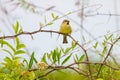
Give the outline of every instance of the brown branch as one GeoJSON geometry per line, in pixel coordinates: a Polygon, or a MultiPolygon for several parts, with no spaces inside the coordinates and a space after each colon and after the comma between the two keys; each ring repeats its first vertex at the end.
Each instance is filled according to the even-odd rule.
{"type": "Polygon", "coordinates": [[[44,74],[39,76],[34,79],[34,80],[38,80],[36,79],[41,78],[48,75],[49,74],[57,70],[66,69],[71,69],[78,73],[79,74],[84,75],[82,76],[87,76],[87,77],[89,76],[85,74],[80,72],[76,69],[74,67],[66,66],[68,67],[64,66],[48,66],[53,69],[49,71],[44,74]]]}
{"type": "MultiPolygon", "coordinates": [[[[35,34],[39,32],[43,32],[54,33],[65,35],[62,33],[57,31],[47,30],[40,30],[42,29],[36,31],[30,32],[22,32],[18,34],[11,36],[6,36],[0,37],[0,39],[11,38],[12,38],[22,35],[31,35],[35,34]]],[[[81,48],[84,52],[86,56],[88,62],[89,62],[88,56],[86,51],[85,48],[81,47],[83,46],[79,44],[71,35],[66,35],[68,36],[81,48]]],[[[90,73],[90,65],[88,63],[89,70],[90,73]]]]}
{"type": "MultiPolygon", "coordinates": [[[[40,30],[42,29],[36,31],[30,32],[22,32],[18,34],[11,36],[6,36],[0,37],[0,39],[11,38],[12,38],[22,35],[31,35],[35,34],[39,32],[43,32],[54,33],[65,35],[62,33],[57,31],[45,30],[40,30]]],[[[68,36],[81,48],[84,52],[86,56],[88,63],[89,61],[88,56],[86,51],[85,48],[81,47],[83,46],[79,44],[71,35],[66,35],[68,36]]],[[[91,74],[90,64],[88,64],[89,73],[91,74]]]]}
{"type": "Polygon", "coordinates": [[[71,67],[69,66],[68,68],[73,70],[79,74],[83,75],[84,76],[88,77],[88,75],[79,71],[73,67],[71,67]]]}
{"type": "MultiPolygon", "coordinates": [[[[10,36],[1,36],[0,39],[1,39],[14,38],[19,36],[22,35],[31,35],[42,32],[55,33],[64,35],[65,34],[58,31],[46,30],[35,30],[37,31],[29,32],[22,32],[18,34],[10,36]]],[[[82,48],[86,55],[87,55],[85,48],[81,47],[83,46],[79,44],[71,35],[66,35],[68,36],[81,48],[82,48]]],[[[87,58],[88,60],[88,57],[87,58]]]]}
{"type": "MultiPolygon", "coordinates": [[[[75,62],[77,63],[73,63],[67,66],[53,66],[49,65],[48,69],[53,69],[49,71],[44,74],[39,76],[34,79],[35,80],[39,78],[41,78],[48,75],[49,74],[57,70],[66,69],[71,69],[79,74],[83,75],[84,76],[88,77],[89,75],[86,74],[81,72],[74,67],[71,67],[77,64],[99,64],[104,65],[111,68],[111,69],[118,70],[120,69],[116,68],[115,68],[111,66],[106,64],[107,63],[98,63],[84,62],[75,62]]],[[[31,70],[27,70],[30,71],[35,71],[40,69],[29,69],[31,70]]]]}
{"type": "Polygon", "coordinates": [[[119,41],[120,37],[118,37],[111,45],[106,57],[105,58],[103,61],[103,65],[102,63],[99,69],[97,75],[97,79],[99,76],[99,74],[102,68],[104,63],[105,63],[107,59],[110,55],[111,52],[114,45],[119,41]]]}
{"type": "MultiPolygon", "coordinates": [[[[75,62],[77,63],[73,63],[69,65],[68,66],[72,66],[78,64],[101,64],[111,68],[111,69],[118,70],[120,69],[116,68],[115,68],[105,63],[99,63],[95,62],[97,63],[87,62],[75,62]]],[[[66,67],[67,67],[67,66],[66,66],[66,67]]]]}
{"type": "MultiPolygon", "coordinates": [[[[112,44],[111,45],[106,57],[105,58],[103,62],[104,63],[90,63],[89,60],[86,49],[74,39],[71,35],[66,35],[68,36],[83,50],[86,56],[87,62],[80,62],[71,64],[65,67],[62,66],[56,67],[49,71],[43,75],[39,76],[33,80],[36,80],[37,79],[45,76],[56,70],[60,69],[64,69],[69,68],[75,71],[80,74],[84,74],[83,75],[85,74],[81,73],[73,67],[70,67],[76,64],[87,64],[88,66],[89,71],[89,75],[87,75],[91,77],[88,79],[92,80],[91,76],[92,77],[91,69],[90,68],[90,64],[101,64],[100,68],[99,69],[98,74],[99,76],[99,72],[100,72],[103,65],[107,66],[113,69],[116,69],[110,66],[105,63],[111,52],[114,45],[120,38],[120,37],[112,44]]],[[[40,29],[32,32],[21,32],[21,33],[10,36],[4,36],[0,37],[0,39],[14,38],[15,37],[22,35],[31,35],[35,34],[39,32],[43,32],[54,33],[65,35],[64,34],[57,31],[45,30],[40,29]]],[[[84,8],[73,11],[69,14],[69,13],[62,16],[57,19],[59,19],[69,15],[72,13],[79,12],[79,11],[89,7],[93,7],[96,5],[91,5],[93,6],[82,7],[84,8]]],[[[97,13],[93,15],[103,15],[116,16],[120,16],[119,14],[109,14],[97,13]]],[[[47,26],[49,23],[55,21],[53,20],[51,21],[47,24],[46,23],[43,27],[47,26]]],[[[83,14],[82,18],[84,16],[83,14]]],[[[36,70],[38,69],[33,69],[36,70]]],[[[28,70],[31,71],[33,70],[28,70]]]]}
{"type": "MultiPolygon", "coordinates": [[[[80,48],[84,51],[86,58],[87,62],[89,62],[89,60],[86,49],[81,45],[70,35],[68,35],[80,48]]],[[[92,76],[91,71],[90,64],[88,64],[88,67],[90,80],[92,80],[92,77],[91,74],[92,76]]]]}
{"type": "Polygon", "coordinates": [[[29,32],[21,32],[21,33],[10,36],[1,36],[0,39],[7,39],[8,37],[8,39],[17,37],[21,35],[31,35],[41,32],[45,32],[54,33],[63,34],[57,31],[45,30],[35,30],[37,31],[29,32]]]}
{"type": "Polygon", "coordinates": [[[97,37],[92,40],[85,43],[82,45],[84,46],[89,43],[91,43],[96,40],[102,38],[106,35],[106,36],[114,33],[120,32],[120,30],[115,30],[117,31],[114,31],[108,34],[109,33],[102,35],[101,35],[97,37]]]}
{"type": "MultiPolygon", "coordinates": [[[[45,30],[40,30],[42,29],[36,31],[30,32],[22,32],[18,34],[11,36],[6,36],[0,37],[0,39],[1,39],[5,38],[3,39],[8,38],[12,38],[22,35],[31,35],[35,34],[39,32],[43,32],[54,33],[65,35],[62,33],[57,31],[45,30]]],[[[81,48],[84,52],[86,56],[87,62],[89,62],[89,60],[86,49],[75,40],[71,35],[66,35],[68,36],[81,48]]],[[[88,72],[89,76],[93,75],[91,73],[90,64],[86,64],[88,65],[89,74],[88,72]]],[[[101,63],[101,65],[102,65],[102,64],[101,63]]]]}
{"type": "MultiPolygon", "coordinates": [[[[39,32],[43,32],[54,33],[65,35],[63,33],[56,31],[47,30],[43,30],[39,29],[39,30],[31,32],[22,32],[18,34],[11,36],[6,36],[0,37],[0,39],[12,38],[22,35],[31,35],[35,34],[39,32]]],[[[79,44],[71,35],[66,35],[68,36],[81,48],[82,48],[82,49],[84,52],[86,56],[88,63],[89,61],[88,56],[86,51],[85,48],[82,47],[83,46],[79,44]]],[[[90,74],[88,75],[92,75],[91,74],[90,71],[91,73],[90,64],[88,64],[88,65],[89,72],[90,74]]],[[[47,24],[46,23],[46,25],[47,25],[47,24]]]]}
{"type": "Polygon", "coordinates": [[[41,78],[48,75],[49,74],[55,71],[57,69],[53,69],[44,74],[35,78],[34,80],[38,80],[36,79],[41,78]]]}
{"type": "MultiPolygon", "coordinates": [[[[21,32],[21,33],[15,35],[12,35],[12,36],[2,36],[2,37],[0,37],[0,39],[13,38],[21,35],[32,35],[38,33],[39,32],[57,33],[57,34],[62,34],[62,35],[65,35],[62,33],[57,31],[52,31],[52,30],[37,30],[37,31],[33,31],[33,32],[21,32]]],[[[84,52],[86,56],[87,59],[87,62],[88,62],[89,73],[91,69],[90,68],[89,60],[88,57],[86,50],[83,46],[78,43],[71,35],[66,35],[69,36],[84,52]]],[[[106,60],[110,54],[110,53],[112,49],[114,44],[120,39],[120,37],[119,38],[117,38],[117,40],[113,44],[112,43],[107,55],[104,60],[103,63],[101,63],[101,67],[99,68],[98,75],[99,75],[99,73],[101,71],[101,68],[102,68],[103,64],[105,65],[108,66],[108,65],[104,64],[106,60]]],[[[89,76],[92,74],[89,74],[89,76]]],[[[110,66],[109,66],[110,67],[110,66]]],[[[112,68],[112,67],[111,67],[112,68]]],[[[52,71],[51,71],[52,72],[52,71]]]]}

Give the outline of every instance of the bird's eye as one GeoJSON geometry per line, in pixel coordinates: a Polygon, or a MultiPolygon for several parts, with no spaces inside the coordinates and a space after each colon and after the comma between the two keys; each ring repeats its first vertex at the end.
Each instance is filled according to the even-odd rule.
{"type": "Polygon", "coordinates": [[[67,25],[69,25],[69,22],[67,22],[67,25]]]}

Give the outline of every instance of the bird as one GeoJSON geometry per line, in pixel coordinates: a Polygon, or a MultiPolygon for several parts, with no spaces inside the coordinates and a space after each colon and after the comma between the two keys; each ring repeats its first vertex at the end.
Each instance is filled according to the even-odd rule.
{"type": "Polygon", "coordinates": [[[67,44],[68,43],[67,39],[67,35],[71,34],[72,33],[72,29],[70,24],[69,23],[70,21],[66,19],[65,18],[62,22],[62,24],[60,26],[60,32],[63,33],[63,44],[67,44]]]}

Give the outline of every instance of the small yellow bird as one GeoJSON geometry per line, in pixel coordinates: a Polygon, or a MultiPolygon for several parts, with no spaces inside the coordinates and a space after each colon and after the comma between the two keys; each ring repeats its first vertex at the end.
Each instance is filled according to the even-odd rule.
{"type": "Polygon", "coordinates": [[[65,21],[64,19],[60,27],[60,32],[63,33],[64,33],[63,38],[63,43],[68,43],[67,39],[67,35],[70,34],[71,34],[72,30],[70,24],[69,25],[69,20],[65,19],[65,21]]]}

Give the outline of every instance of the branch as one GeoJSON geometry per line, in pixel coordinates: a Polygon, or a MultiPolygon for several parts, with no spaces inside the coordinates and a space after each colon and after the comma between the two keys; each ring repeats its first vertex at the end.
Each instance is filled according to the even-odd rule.
{"type": "MultiPolygon", "coordinates": [[[[89,60],[86,49],[81,45],[70,35],[68,35],[80,48],[84,51],[86,58],[87,62],[89,62],[89,60]]],[[[88,65],[88,69],[89,73],[88,72],[90,79],[91,80],[92,80],[92,76],[90,75],[92,75],[91,71],[90,64],[86,64],[88,65]]]]}
{"type": "MultiPolygon", "coordinates": [[[[37,33],[40,32],[54,33],[65,35],[62,33],[57,31],[47,30],[35,30],[37,31],[29,32],[22,32],[18,34],[10,36],[4,36],[0,37],[0,39],[12,38],[22,35],[32,35],[37,33]]],[[[89,75],[88,73],[89,77],[91,75],[90,72],[91,71],[90,66],[89,59],[85,48],[76,41],[71,35],[66,35],[68,36],[81,48],[84,52],[86,56],[87,62],[86,62],[88,66],[89,71],[89,75]]],[[[104,60],[102,64],[101,62],[101,65],[99,69],[98,74],[99,76],[99,72],[100,72],[103,65],[103,64],[109,67],[110,67],[109,65],[105,64],[104,64],[110,54],[111,51],[114,45],[120,38],[120,37],[118,38],[117,38],[116,42],[115,40],[113,44],[111,44],[111,46],[109,50],[107,55],[104,60]]],[[[49,72],[50,73],[53,71],[49,72]]],[[[75,63],[74,62],[74,64],[75,64],[75,63]]],[[[95,63],[94,62],[94,64],[95,64],[95,63]]],[[[112,68],[113,67],[111,67],[111,68],[112,68]]],[[[73,69],[73,68],[72,67],[72,69],[73,69]]],[[[46,72],[46,74],[47,74],[47,73],[46,72]]]]}
{"type": "MultiPolygon", "coordinates": [[[[86,74],[82,72],[81,73],[79,69],[78,71],[75,67],[71,67],[77,64],[101,64],[111,68],[111,69],[118,70],[120,69],[116,68],[115,68],[111,66],[106,64],[107,63],[98,63],[84,62],[75,62],[77,63],[73,63],[67,66],[53,66],[49,65],[48,69],[53,69],[49,71],[44,74],[39,76],[34,79],[34,80],[38,80],[36,79],[41,78],[48,75],[49,74],[57,70],[67,69],[71,69],[79,74],[83,75],[84,76],[88,77],[89,75],[86,74]]],[[[27,70],[30,71],[36,71],[40,69],[29,69],[31,70],[27,70]]]]}
{"type": "Polygon", "coordinates": [[[111,45],[106,57],[105,58],[103,62],[103,65],[102,63],[99,69],[97,75],[97,79],[102,68],[104,63],[105,63],[107,59],[110,55],[111,52],[114,45],[119,41],[120,37],[118,37],[111,45]]]}
{"type": "MultiPolygon", "coordinates": [[[[111,69],[118,70],[120,69],[116,68],[115,68],[105,63],[98,63],[86,62],[75,62],[77,63],[73,63],[69,65],[68,66],[72,66],[78,64],[101,64],[111,68],[111,69]]],[[[66,67],[67,67],[67,66],[66,66],[66,67]]]]}
{"type": "Polygon", "coordinates": [[[43,75],[37,77],[33,80],[38,80],[36,79],[41,78],[48,75],[49,74],[55,71],[57,69],[53,69],[49,71],[43,75]]]}
{"type": "MultiPolygon", "coordinates": [[[[12,38],[22,35],[31,35],[35,34],[39,32],[43,32],[54,33],[65,35],[65,34],[62,33],[57,31],[47,30],[43,30],[39,29],[39,30],[31,32],[22,32],[18,34],[11,36],[6,36],[0,37],[0,39],[11,38],[12,38]]],[[[87,52],[84,47],[81,47],[83,46],[79,44],[71,35],[67,35],[68,36],[81,48],[84,52],[86,56],[87,61],[89,62],[89,58],[88,57],[87,52]]],[[[90,64],[88,64],[89,74],[90,77],[91,73],[90,64]]],[[[47,24],[46,23],[46,25],[47,25],[47,24]]]]}
{"type": "Polygon", "coordinates": [[[98,15],[103,16],[113,16],[116,17],[114,16],[119,17],[120,15],[120,14],[116,14],[108,13],[110,14],[106,13],[94,13],[96,14],[91,14],[85,15],[86,17],[93,16],[100,16],[98,15]]]}

